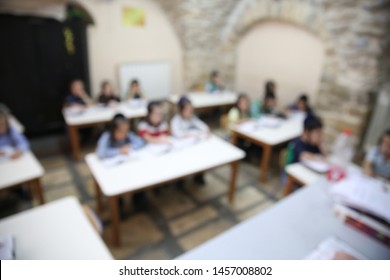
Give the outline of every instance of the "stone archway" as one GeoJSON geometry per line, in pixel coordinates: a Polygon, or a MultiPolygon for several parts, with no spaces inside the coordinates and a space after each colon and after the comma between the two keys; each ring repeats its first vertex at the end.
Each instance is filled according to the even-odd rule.
{"type": "Polygon", "coordinates": [[[378,65],[378,60],[382,52],[380,44],[384,37],[386,23],[383,19],[386,15],[371,5],[369,1],[359,0],[351,4],[346,1],[312,1],[290,0],[281,1],[267,0],[241,0],[230,15],[220,35],[222,43],[219,47],[220,58],[215,63],[219,69],[226,71],[226,80],[231,81],[230,86],[234,86],[235,64],[235,50],[239,41],[252,27],[261,22],[269,19],[285,21],[299,26],[311,32],[321,39],[325,47],[325,57],[320,85],[315,106],[317,110],[323,118],[326,126],[325,133],[327,140],[331,141],[344,128],[350,128],[358,139],[362,137],[371,105],[369,101],[369,93],[377,89],[379,72],[378,65]]]}

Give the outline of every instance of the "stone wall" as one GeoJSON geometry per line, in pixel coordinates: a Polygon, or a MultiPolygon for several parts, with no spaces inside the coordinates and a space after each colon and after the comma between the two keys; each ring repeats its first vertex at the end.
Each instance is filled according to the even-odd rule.
{"type": "Polygon", "coordinates": [[[380,73],[379,61],[384,54],[383,45],[386,32],[389,32],[390,1],[383,0],[237,0],[182,0],[159,0],[160,4],[168,13],[182,43],[184,54],[184,70],[185,84],[188,89],[201,87],[212,69],[219,69],[223,75],[224,80],[230,88],[234,88],[235,60],[235,51],[240,38],[254,26],[269,19],[286,21],[308,30],[320,38],[325,46],[325,62],[316,104],[315,107],[323,118],[326,126],[325,132],[327,140],[331,141],[344,128],[350,128],[357,138],[361,138],[366,126],[367,119],[373,104],[370,95],[378,90],[380,73]]]}

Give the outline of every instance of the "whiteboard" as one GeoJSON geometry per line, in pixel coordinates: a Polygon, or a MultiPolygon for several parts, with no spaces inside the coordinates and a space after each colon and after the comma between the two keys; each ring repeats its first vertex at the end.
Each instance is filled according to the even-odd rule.
{"type": "Polygon", "coordinates": [[[120,65],[119,74],[120,90],[122,98],[127,98],[128,90],[130,84],[133,79],[137,79],[139,81],[141,89],[145,97],[150,100],[153,99],[163,99],[167,97],[172,94],[171,85],[171,66],[168,62],[160,61],[150,62],[133,62],[120,65]]]}

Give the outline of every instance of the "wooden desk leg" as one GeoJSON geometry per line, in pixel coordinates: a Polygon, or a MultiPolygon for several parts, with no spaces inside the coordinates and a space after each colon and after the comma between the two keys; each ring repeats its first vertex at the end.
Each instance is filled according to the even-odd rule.
{"type": "Polygon", "coordinates": [[[38,179],[34,180],[33,184],[35,189],[35,192],[37,196],[38,200],[40,204],[44,204],[45,202],[43,191],[39,177],[38,179]]]}
{"type": "Polygon", "coordinates": [[[79,137],[78,130],[77,126],[68,126],[70,141],[70,142],[72,153],[74,160],[79,160],[80,158],[80,142],[79,137]]]}
{"type": "Polygon", "coordinates": [[[112,233],[113,246],[120,246],[121,241],[120,238],[120,220],[119,213],[118,196],[114,196],[109,198],[109,202],[111,215],[112,233]]]}
{"type": "Polygon", "coordinates": [[[231,138],[231,143],[236,146],[238,141],[238,138],[237,133],[233,132],[232,131],[231,138]]]}
{"type": "Polygon", "coordinates": [[[289,195],[292,191],[293,190],[293,186],[295,182],[294,178],[290,176],[288,176],[288,180],[286,184],[284,192],[284,196],[285,196],[289,195]]]}
{"type": "Polygon", "coordinates": [[[102,193],[98,184],[94,177],[93,179],[95,187],[96,195],[96,209],[98,213],[101,213],[103,209],[102,193]]]}
{"type": "Polygon", "coordinates": [[[269,145],[263,145],[263,153],[261,162],[260,167],[260,176],[259,180],[262,182],[264,182],[266,181],[266,177],[269,165],[270,158],[272,149],[273,148],[269,145]]]}
{"type": "Polygon", "coordinates": [[[228,198],[229,202],[230,203],[232,204],[233,202],[236,189],[236,182],[239,165],[239,161],[236,161],[231,164],[231,174],[229,190],[228,198]]]}

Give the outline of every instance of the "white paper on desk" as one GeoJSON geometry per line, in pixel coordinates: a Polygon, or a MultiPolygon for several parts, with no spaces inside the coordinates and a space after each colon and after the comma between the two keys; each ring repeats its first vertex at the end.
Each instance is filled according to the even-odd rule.
{"type": "Polygon", "coordinates": [[[243,132],[251,132],[256,130],[259,126],[257,122],[255,121],[247,121],[243,123],[238,125],[238,129],[243,132]]]}
{"type": "Polygon", "coordinates": [[[331,194],[334,199],[341,204],[343,204],[371,214],[390,222],[390,185],[380,180],[366,176],[362,174],[358,175],[354,174],[335,184],[331,188],[331,194]]]}
{"type": "Polygon", "coordinates": [[[11,260],[15,258],[15,254],[14,256],[15,250],[15,245],[14,238],[12,235],[8,234],[6,235],[0,236],[0,260],[11,260]]]}
{"type": "Polygon", "coordinates": [[[325,173],[329,170],[330,166],[329,163],[319,160],[302,160],[302,164],[312,170],[318,173],[324,174],[325,173]]]}
{"type": "Polygon", "coordinates": [[[136,159],[140,157],[140,153],[137,151],[132,151],[128,154],[122,154],[115,156],[107,158],[102,159],[102,162],[105,167],[112,167],[128,161],[131,160],[136,159]]]}
{"type": "Polygon", "coordinates": [[[141,148],[148,153],[149,153],[152,155],[159,155],[163,154],[167,152],[171,149],[171,145],[167,144],[164,144],[155,143],[151,144],[147,144],[144,148],[141,148]]]}
{"type": "Polygon", "coordinates": [[[258,120],[257,124],[259,127],[276,128],[280,126],[283,122],[283,120],[279,118],[264,116],[258,120]]]}
{"type": "Polygon", "coordinates": [[[340,239],[333,236],[331,236],[321,242],[315,250],[307,256],[306,255],[305,259],[310,260],[329,260],[334,259],[335,255],[338,251],[349,254],[357,259],[362,260],[367,259],[365,256],[358,252],[340,239]]]}
{"type": "Polygon", "coordinates": [[[1,147],[0,150],[3,153],[1,154],[0,155],[0,162],[5,162],[9,160],[10,160],[11,156],[13,153],[15,149],[13,147],[9,146],[3,146],[5,147],[1,147]]]}
{"type": "Polygon", "coordinates": [[[193,145],[200,140],[194,137],[189,137],[191,138],[181,138],[183,139],[174,138],[171,140],[172,144],[172,150],[178,150],[183,149],[189,147],[193,145]]]}

